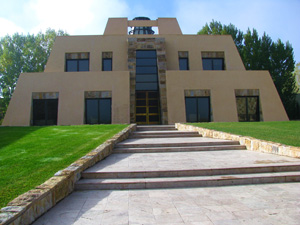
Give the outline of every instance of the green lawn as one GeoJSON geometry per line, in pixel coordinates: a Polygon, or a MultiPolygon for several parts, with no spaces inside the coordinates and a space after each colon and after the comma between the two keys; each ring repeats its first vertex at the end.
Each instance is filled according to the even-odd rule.
{"type": "Polygon", "coordinates": [[[4,207],[7,203],[19,195],[35,187],[54,175],[54,173],[68,166],[75,161],[126,127],[128,125],[83,125],[81,126],[60,126],[38,127],[0,127],[0,207],[4,207]]]}
{"type": "Polygon", "coordinates": [[[286,121],[284,122],[241,122],[207,123],[188,123],[191,125],[197,126],[210,129],[241,135],[246,136],[250,136],[259,139],[271,141],[294,146],[300,147],[300,121],[286,121]]]}

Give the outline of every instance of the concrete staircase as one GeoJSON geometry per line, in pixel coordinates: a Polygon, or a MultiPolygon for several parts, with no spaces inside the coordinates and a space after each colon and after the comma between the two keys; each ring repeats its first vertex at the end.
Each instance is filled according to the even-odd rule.
{"type": "Polygon", "coordinates": [[[198,187],[232,185],[254,184],[288,182],[300,182],[300,160],[291,158],[247,151],[245,147],[234,141],[212,139],[201,137],[197,132],[181,132],[176,130],[174,126],[167,126],[138,126],[137,131],[132,134],[130,138],[120,143],[116,146],[112,155],[95,166],[82,173],[82,179],[75,184],[75,189],[80,190],[103,189],[140,189],[198,187]]]}

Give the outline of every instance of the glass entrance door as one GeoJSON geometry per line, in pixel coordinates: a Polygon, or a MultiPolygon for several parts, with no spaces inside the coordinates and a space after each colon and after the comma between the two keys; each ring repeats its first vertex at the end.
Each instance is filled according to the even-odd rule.
{"type": "Polygon", "coordinates": [[[136,123],[139,124],[160,124],[160,119],[159,100],[159,95],[158,91],[136,91],[136,123]]]}

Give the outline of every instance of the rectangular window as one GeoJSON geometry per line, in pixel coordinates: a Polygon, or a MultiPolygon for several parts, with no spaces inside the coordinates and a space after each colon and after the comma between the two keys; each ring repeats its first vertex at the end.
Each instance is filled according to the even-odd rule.
{"type": "Polygon", "coordinates": [[[189,122],[210,122],[210,97],[187,97],[185,98],[186,114],[186,121],[189,122]]]}
{"type": "Polygon", "coordinates": [[[33,99],[33,125],[36,126],[53,125],[57,125],[57,121],[58,103],[58,99],[33,99]]]}
{"type": "Polygon", "coordinates": [[[106,59],[102,59],[102,71],[112,71],[112,59],[110,58],[104,58],[106,59]]]}
{"type": "Polygon", "coordinates": [[[102,52],[102,71],[112,71],[112,52],[102,52]]]}
{"type": "Polygon", "coordinates": [[[89,53],[67,53],[66,56],[66,64],[65,71],[68,72],[76,72],[85,71],[89,71],[89,53]]]}
{"type": "Polygon", "coordinates": [[[239,122],[251,122],[258,121],[260,120],[259,101],[259,97],[257,96],[236,96],[237,110],[238,114],[239,122]]]}
{"type": "Polygon", "coordinates": [[[179,58],[179,69],[182,70],[189,70],[188,59],[189,58],[179,58]]]}
{"type": "Polygon", "coordinates": [[[86,124],[111,124],[111,98],[100,98],[96,99],[86,99],[86,108],[85,106],[86,114],[86,124]]]}
{"type": "Polygon", "coordinates": [[[202,58],[203,70],[224,70],[224,59],[222,58],[202,58]]]}
{"type": "Polygon", "coordinates": [[[136,90],[149,90],[147,91],[153,90],[157,90],[158,88],[158,77],[157,64],[157,60],[156,51],[154,50],[137,50],[136,53],[136,90]]]}
{"type": "Polygon", "coordinates": [[[188,52],[189,51],[180,51],[178,52],[179,62],[179,70],[189,70],[188,52]]]}

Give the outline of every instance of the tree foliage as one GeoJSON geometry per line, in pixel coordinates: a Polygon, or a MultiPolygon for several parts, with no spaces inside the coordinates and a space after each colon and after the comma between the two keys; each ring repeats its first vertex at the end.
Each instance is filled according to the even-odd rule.
{"type": "Polygon", "coordinates": [[[213,20],[210,24],[206,24],[197,34],[207,34],[222,35],[226,34],[231,35],[238,49],[246,69],[249,70],[267,70],[269,71],[286,110],[290,118],[294,118],[295,114],[295,106],[296,108],[295,95],[297,90],[295,77],[293,73],[295,65],[293,49],[288,41],[285,45],[279,38],[277,42],[273,42],[271,38],[265,33],[260,38],[256,29],[251,30],[249,28],[245,34],[241,31],[237,29],[234,25],[230,24],[227,26],[213,20]]]}
{"type": "Polygon", "coordinates": [[[30,72],[41,72],[43,71],[55,40],[56,36],[63,36],[68,34],[63,31],[59,30],[58,32],[52,29],[48,29],[45,33],[41,33],[41,32],[36,35],[25,35],[17,33],[11,36],[8,35],[0,39],[0,98],[3,97],[0,108],[5,111],[15,88],[18,78],[21,73],[30,72]]]}
{"type": "Polygon", "coordinates": [[[223,25],[219,22],[213,20],[210,24],[205,23],[207,24],[196,34],[201,35],[205,34],[214,35],[231,35],[240,53],[242,53],[241,52],[243,45],[243,32],[239,30],[232,24],[227,25],[223,25]]]}
{"type": "Polygon", "coordinates": [[[300,95],[300,63],[299,61],[296,65],[294,72],[295,77],[296,81],[296,84],[298,88],[298,92],[300,95]]]}

